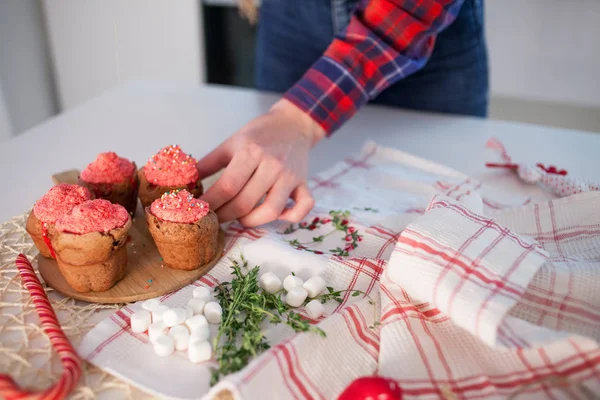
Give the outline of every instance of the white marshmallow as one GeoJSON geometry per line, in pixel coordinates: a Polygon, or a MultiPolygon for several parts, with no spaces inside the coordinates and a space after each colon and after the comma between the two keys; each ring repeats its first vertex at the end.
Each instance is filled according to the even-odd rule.
{"type": "Polygon", "coordinates": [[[260,277],[259,282],[261,287],[265,290],[270,293],[275,293],[282,289],[282,282],[275,274],[271,272],[267,272],[260,277]]]}
{"type": "Polygon", "coordinates": [[[183,308],[173,308],[166,311],[162,314],[163,322],[169,327],[171,327],[185,323],[187,316],[187,311],[183,308]]]}
{"type": "Polygon", "coordinates": [[[195,287],[193,291],[193,297],[196,298],[203,300],[208,303],[212,298],[211,293],[206,287],[195,287]]]}
{"type": "Polygon", "coordinates": [[[189,318],[193,317],[194,313],[193,309],[189,306],[189,305],[185,307],[186,311],[186,319],[189,318]]]}
{"type": "Polygon", "coordinates": [[[193,363],[198,363],[209,360],[212,356],[212,349],[210,343],[205,341],[201,342],[197,341],[197,342],[190,343],[188,350],[188,356],[189,360],[193,363]]]}
{"type": "Polygon", "coordinates": [[[204,310],[204,315],[206,318],[208,322],[215,324],[219,323],[221,320],[222,313],[222,309],[219,303],[215,302],[209,302],[205,305],[204,310]]]}
{"type": "Polygon", "coordinates": [[[161,304],[161,305],[156,306],[152,311],[152,322],[154,323],[162,321],[162,316],[165,311],[169,310],[169,307],[161,304]]]}
{"type": "Polygon", "coordinates": [[[309,317],[313,319],[317,319],[321,317],[325,313],[325,309],[322,303],[318,300],[311,300],[305,307],[305,309],[309,317]]]}
{"type": "Polygon", "coordinates": [[[283,282],[283,286],[287,292],[289,292],[295,287],[301,287],[303,284],[303,280],[293,275],[290,275],[285,278],[283,282]]]}
{"type": "Polygon", "coordinates": [[[146,310],[140,310],[133,313],[130,318],[131,328],[132,332],[137,333],[141,333],[146,331],[151,323],[151,313],[146,310]]]}
{"type": "Polygon", "coordinates": [[[171,355],[174,351],[175,345],[173,338],[169,336],[164,335],[157,337],[153,344],[154,350],[157,355],[164,357],[171,355]]]}
{"type": "Polygon", "coordinates": [[[172,327],[169,331],[168,336],[172,337],[174,341],[176,350],[187,350],[189,344],[190,338],[190,333],[188,329],[185,325],[180,325],[172,327]]]}
{"type": "Polygon", "coordinates": [[[193,297],[188,301],[187,305],[193,309],[194,315],[203,313],[203,309],[206,303],[206,301],[200,298],[193,297]]]}
{"type": "Polygon", "coordinates": [[[148,329],[148,333],[150,341],[153,342],[159,337],[167,334],[167,328],[164,322],[160,321],[151,324],[148,329]]]}
{"type": "Polygon", "coordinates": [[[199,341],[203,342],[208,340],[210,336],[210,331],[208,325],[204,326],[201,326],[193,329],[190,335],[189,341],[190,343],[199,341]]]}
{"type": "Polygon", "coordinates": [[[153,298],[155,299],[150,299],[143,302],[142,304],[142,308],[145,310],[152,312],[156,307],[161,305],[161,303],[159,299],[153,298]]]}
{"type": "Polygon", "coordinates": [[[291,289],[287,294],[285,300],[287,304],[293,307],[297,307],[301,306],[307,297],[309,293],[303,288],[298,286],[291,289]]]}
{"type": "Polygon", "coordinates": [[[206,327],[208,330],[208,322],[205,316],[199,314],[187,319],[185,322],[186,325],[192,333],[195,329],[202,327],[206,327]]]}
{"type": "Polygon", "coordinates": [[[313,298],[317,296],[324,290],[326,286],[326,282],[322,277],[318,276],[314,276],[305,282],[302,287],[308,291],[308,297],[313,298]]]}

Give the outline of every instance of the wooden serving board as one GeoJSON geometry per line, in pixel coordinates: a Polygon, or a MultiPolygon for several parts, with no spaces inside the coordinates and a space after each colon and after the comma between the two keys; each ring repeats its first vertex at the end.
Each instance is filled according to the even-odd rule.
{"type": "MultiPolygon", "coordinates": [[[[91,292],[81,293],[74,290],[68,285],[60,272],[56,261],[41,256],[37,258],[38,268],[43,279],[52,288],[68,297],[89,302],[109,304],[116,303],[126,303],[153,298],[167,294],[183,287],[197,280],[213,268],[222,256],[224,245],[224,234],[220,229],[219,233],[216,256],[212,261],[196,270],[190,271],[174,269],[163,265],[160,255],[148,230],[141,204],[138,205],[132,226],[129,232],[130,238],[126,245],[128,254],[128,263],[126,276],[109,290],[102,292],[91,292]]],[[[55,183],[76,183],[79,173],[76,169],[52,176],[55,183]]]]}

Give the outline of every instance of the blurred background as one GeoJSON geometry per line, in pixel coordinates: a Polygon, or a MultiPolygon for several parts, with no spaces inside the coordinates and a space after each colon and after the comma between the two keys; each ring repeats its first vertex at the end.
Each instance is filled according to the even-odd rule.
{"type": "MultiPolygon", "coordinates": [[[[149,80],[172,81],[197,85],[208,83],[252,87],[255,28],[239,14],[234,0],[0,0],[0,142],[20,133],[60,112],[71,109],[113,87],[130,80],[149,80]]],[[[490,118],[600,132],[600,0],[498,0],[485,2],[486,25],[491,77],[490,118]]]]}

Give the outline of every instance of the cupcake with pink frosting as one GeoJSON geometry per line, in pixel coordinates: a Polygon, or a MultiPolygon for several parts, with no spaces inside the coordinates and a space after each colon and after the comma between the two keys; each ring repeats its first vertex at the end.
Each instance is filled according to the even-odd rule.
{"type": "Polygon", "coordinates": [[[96,159],[83,170],[79,178],[79,184],[89,189],[98,198],[105,199],[113,203],[123,205],[131,215],[134,215],[137,204],[137,198],[139,186],[139,181],[136,171],[137,168],[134,162],[119,156],[113,152],[105,152],[98,155],[96,159]]]}
{"type": "Polygon", "coordinates": [[[125,276],[127,264],[127,250],[125,245],[132,222],[128,211],[122,206],[103,199],[98,199],[81,203],[59,218],[56,222],[51,236],[52,246],[56,254],[56,258],[60,271],[69,285],[78,292],[101,291],[106,291],[125,276]]]}
{"type": "Polygon", "coordinates": [[[200,196],[203,192],[201,181],[197,167],[197,161],[189,155],[183,152],[178,145],[171,145],[160,150],[157,154],[150,158],[144,166],[138,170],[138,175],[140,182],[139,197],[144,207],[150,206],[153,201],[161,197],[164,193],[176,190],[186,189],[191,194],[196,197],[200,196]]]}
{"type": "Polygon", "coordinates": [[[194,197],[191,193],[184,189],[167,192],[153,202],[150,207],[145,207],[145,212],[149,230],[166,265],[173,268],[188,270],[196,269],[211,261],[216,256],[219,225],[216,214],[209,209],[209,204],[194,197]]]}
{"type": "Polygon", "coordinates": [[[50,189],[41,199],[36,202],[26,222],[26,229],[33,241],[42,256],[49,258],[55,258],[50,239],[50,233],[56,222],[60,217],[78,205],[93,198],[89,190],[81,186],[68,184],[60,184],[50,189]]]}

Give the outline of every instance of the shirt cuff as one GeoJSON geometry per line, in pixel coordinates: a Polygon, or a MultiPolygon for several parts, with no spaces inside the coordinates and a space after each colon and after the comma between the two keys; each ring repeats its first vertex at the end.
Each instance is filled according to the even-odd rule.
{"type": "Polygon", "coordinates": [[[283,97],[294,104],[306,113],[322,127],[329,136],[356,113],[361,106],[368,102],[369,98],[367,91],[344,66],[327,56],[322,56],[294,86],[285,93],[283,97]]]}

